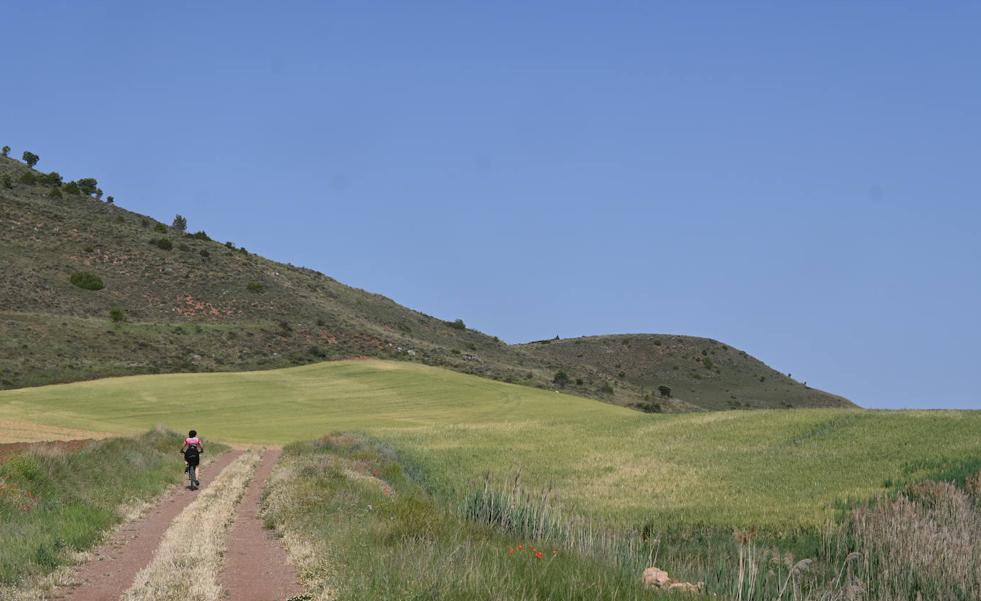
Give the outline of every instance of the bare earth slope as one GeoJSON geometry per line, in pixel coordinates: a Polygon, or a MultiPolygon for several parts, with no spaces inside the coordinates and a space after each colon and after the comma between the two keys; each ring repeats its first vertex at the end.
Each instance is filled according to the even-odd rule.
{"type": "MultiPolygon", "coordinates": [[[[44,174],[10,158],[0,158],[0,365],[0,389],[132,374],[265,369],[362,356],[416,361],[501,380],[541,387],[560,387],[571,393],[650,410],[726,409],[734,399],[743,407],[792,407],[848,404],[844,399],[802,387],[755,361],[757,371],[775,386],[756,386],[739,371],[739,382],[727,382],[737,371],[723,370],[681,380],[658,366],[664,353],[637,353],[642,345],[621,347],[621,367],[601,359],[603,353],[564,352],[565,345],[509,345],[493,337],[404,307],[383,296],[350,287],[316,271],[264,259],[241,248],[186,233],[43,178],[44,174]],[[105,284],[99,291],[73,286],[72,275],[91,272],[105,284]],[[651,386],[671,385],[673,398],[651,399],[651,386]],[[554,379],[560,370],[572,377],[569,382],[554,379]]],[[[671,359],[682,365],[691,353],[678,347],[685,356],[671,359]]]]}

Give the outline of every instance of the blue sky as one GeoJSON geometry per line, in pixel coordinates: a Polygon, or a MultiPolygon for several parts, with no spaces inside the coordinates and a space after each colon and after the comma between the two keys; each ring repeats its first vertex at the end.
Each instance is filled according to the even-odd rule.
{"type": "Polygon", "coordinates": [[[981,333],[981,164],[981,4],[862,2],[183,2],[93,2],[9,2],[1,24],[0,143],[41,155],[40,167],[74,178],[92,176],[123,206],[168,221],[177,213],[188,215],[190,226],[273,258],[318,269],[352,285],[385,294],[404,304],[517,342],[546,337],[629,332],[672,332],[714,337],[746,350],[794,377],[873,407],[981,407],[977,376],[981,333]]]}

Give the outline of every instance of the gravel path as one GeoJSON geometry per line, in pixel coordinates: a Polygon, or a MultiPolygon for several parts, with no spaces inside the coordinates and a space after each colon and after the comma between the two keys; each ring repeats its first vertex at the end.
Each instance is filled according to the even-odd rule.
{"type": "MultiPolygon", "coordinates": [[[[110,601],[118,599],[132,584],[137,573],[150,563],[155,551],[175,517],[198,496],[198,492],[189,491],[183,484],[169,493],[150,511],[140,518],[122,527],[113,538],[94,550],[92,558],[76,570],[72,588],[52,598],[67,601],[110,601]]],[[[242,453],[237,451],[223,454],[202,469],[203,476],[201,490],[206,489],[222,470],[242,453]]]]}
{"type": "Polygon", "coordinates": [[[221,582],[228,595],[229,601],[266,601],[287,599],[302,592],[298,585],[294,568],[287,562],[287,555],[280,541],[268,530],[264,528],[262,521],[258,516],[261,494],[276,462],[282,453],[278,450],[269,450],[264,453],[262,460],[239,506],[235,521],[230,530],[221,582]]]}

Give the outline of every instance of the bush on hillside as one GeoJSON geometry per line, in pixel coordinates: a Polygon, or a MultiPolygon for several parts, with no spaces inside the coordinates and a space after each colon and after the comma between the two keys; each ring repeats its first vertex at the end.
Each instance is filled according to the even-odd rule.
{"type": "Polygon", "coordinates": [[[81,192],[86,195],[91,196],[95,194],[98,189],[97,180],[94,178],[82,178],[77,180],[77,184],[81,192]]]}
{"type": "Polygon", "coordinates": [[[125,314],[122,309],[116,308],[112,308],[109,313],[110,319],[115,323],[119,323],[125,320],[125,314]]]}
{"type": "Polygon", "coordinates": [[[182,233],[186,231],[187,227],[187,218],[177,213],[172,223],[172,227],[182,233]]]}
{"type": "Polygon", "coordinates": [[[158,233],[167,233],[167,228],[164,224],[158,223],[156,223],[153,228],[154,231],[158,233]]]}
{"type": "Polygon", "coordinates": [[[667,398],[671,397],[672,390],[669,386],[663,385],[658,386],[658,391],[661,397],[667,398]]]}
{"type": "Polygon", "coordinates": [[[110,204],[114,204],[114,196],[110,195],[106,198],[106,202],[110,204]]]}
{"type": "Polygon", "coordinates": [[[101,200],[101,199],[103,195],[103,191],[101,188],[97,188],[94,195],[97,200],[101,200]]]}
{"type": "Polygon", "coordinates": [[[155,246],[162,250],[169,251],[173,249],[173,243],[169,239],[165,238],[158,239],[152,240],[149,243],[155,246]]]}
{"type": "Polygon", "coordinates": [[[466,325],[462,319],[457,319],[451,322],[446,322],[450,327],[455,329],[462,330],[466,330],[466,325]]]}
{"type": "Polygon", "coordinates": [[[187,252],[190,251],[190,247],[185,243],[181,243],[178,245],[178,249],[183,252],[187,252]]]}
{"type": "Polygon", "coordinates": [[[212,239],[207,235],[205,231],[200,231],[190,234],[186,235],[190,238],[206,241],[211,241],[212,239]]]}
{"type": "Polygon", "coordinates": [[[105,286],[100,277],[90,272],[75,272],[70,278],[70,282],[77,287],[88,290],[97,291],[103,289],[105,286]]]}
{"type": "Polygon", "coordinates": [[[4,188],[11,189],[13,188],[13,183],[9,175],[5,174],[2,179],[2,181],[4,188]]]}
{"type": "Polygon", "coordinates": [[[50,198],[59,199],[63,198],[63,195],[59,187],[55,187],[50,190],[48,195],[50,198]]]}
{"type": "Polygon", "coordinates": [[[553,383],[560,387],[565,387],[569,383],[570,379],[568,375],[564,371],[560,370],[561,371],[556,372],[553,378],[553,383]]]}
{"type": "Polygon", "coordinates": [[[9,156],[9,153],[11,149],[11,147],[7,145],[6,145],[2,147],[2,150],[0,150],[0,154],[5,158],[9,156]]]}
{"type": "Polygon", "coordinates": [[[18,179],[19,183],[26,185],[34,185],[37,183],[37,179],[33,172],[28,171],[22,174],[18,179]]]}
{"type": "Polygon", "coordinates": [[[266,287],[262,284],[258,282],[249,282],[246,287],[249,292],[256,293],[262,293],[265,291],[266,287]]]}
{"type": "Polygon", "coordinates": [[[598,392],[605,395],[610,395],[614,393],[614,389],[609,382],[605,382],[599,387],[598,392]]]}
{"type": "Polygon", "coordinates": [[[201,249],[199,252],[199,255],[204,258],[208,258],[210,255],[209,251],[205,249],[201,249]]]}
{"type": "Polygon", "coordinates": [[[70,195],[79,196],[81,195],[81,191],[76,182],[71,181],[65,184],[62,188],[65,193],[70,195]]]}
{"type": "Polygon", "coordinates": [[[38,182],[44,185],[57,186],[61,186],[63,182],[62,176],[56,171],[51,172],[46,174],[42,174],[36,177],[38,182]]]}
{"type": "Polygon", "coordinates": [[[25,151],[22,155],[22,159],[29,167],[33,168],[39,161],[39,156],[36,154],[29,151],[25,151]]]}

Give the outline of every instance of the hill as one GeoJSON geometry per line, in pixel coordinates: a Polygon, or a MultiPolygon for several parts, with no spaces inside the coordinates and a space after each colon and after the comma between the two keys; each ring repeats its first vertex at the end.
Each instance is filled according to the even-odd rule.
{"type": "MultiPolygon", "coordinates": [[[[742,407],[790,407],[843,405],[848,401],[795,384],[756,361],[755,367],[772,393],[754,389],[751,380],[728,383],[726,378],[746,370],[725,370],[665,379],[653,359],[664,360],[663,353],[626,357],[629,370],[584,356],[553,351],[540,345],[511,345],[467,327],[461,320],[446,321],[404,307],[383,296],[350,287],[314,270],[268,260],[230,242],[213,241],[205,232],[187,232],[96,198],[102,195],[94,179],[65,183],[57,173],[43,173],[11,158],[0,158],[0,259],[5,269],[0,285],[0,388],[16,388],[118,375],[267,369],[362,356],[414,361],[505,381],[546,388],[563,388],[571,393],[650,410],[669,411],[728,407],[731,393],[742,407]],[[652,398],[652,386],[672,386],[671,398],[652,398]]],[[[688,365],[695,339],[671,337],[683,341],[672,364],[688,365]]]]}
{"type": "Polygon", "coordinates": [[[815,407],[850,406],[849,400],[810,387],[770,368],[745,352],[711,339],[683,336],[651,334],[632,334],[546,340],[522,345],[529,353],[573,374],[588,374],[587,379],[569,377],[567,386],[571,391],[580,386],[579,382],[603,380],[617,383],[615,392],[624,404],[650,412],[670,410],[815,407]]]}
{"type": "Polygon", "coordinates": [[[508,384],[408,362],[363,360],[330,362],[262,372],[133,376],[0,392],[0,429],[6,420],[81,431],[136,433],[161,424],[182,432],[193,425],[209,439],[230,442],[276,444],[321,437],[330,432],[360,431],[382,439],[419,467],[436,490],[458,491],[488,472],[504,478],[519,470],[533,488],[553,484],[563,504],[592,516],[634,526],[651,519],[667,524],[791,528],[822,525],[842,499],[867,497],[897,484],[932,477],[950,478],[965,465],[976,471],[981,462],[981,412],[957,411],[890,412],[849,409],[775,410],[649,415],[579,397],[508,384]]]}

